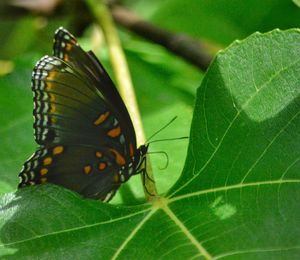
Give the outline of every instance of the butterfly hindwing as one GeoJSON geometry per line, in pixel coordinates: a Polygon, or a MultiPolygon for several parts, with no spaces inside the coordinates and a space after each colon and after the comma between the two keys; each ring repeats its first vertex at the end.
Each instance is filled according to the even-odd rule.
{"type": "Polygon", "coordinates": [[[114,159],[111,153],[105,149],[101,150],[97,150],[90,147],[86,147],[75,145],[68,146],[58,145],[50,147],[38,149],[28,161],[24,165],[20,174],[21,180],[20,186],[33,185],[37,184],[50,183],[60,185],[77,192],[86,197],[93,198],[99,198],[104,200],[109,192],[117,189],[120,185],[122,181],[122,177],[114,165],[114,159]]]}

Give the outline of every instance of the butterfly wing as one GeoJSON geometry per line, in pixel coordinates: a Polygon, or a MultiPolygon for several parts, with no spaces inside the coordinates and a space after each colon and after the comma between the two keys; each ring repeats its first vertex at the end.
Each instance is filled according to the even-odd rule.
{"type": "Polygon", "coordinates": [[[112,154],[110,154],[108,150],[92,149],[92,148],[79,145],[58,145],[56,146],[39,148],[28,161],[26,161],[21,172],[22,180],[20,187],[31,185],[47,183],[52,183],[63,186],[79,193],[85,197],[104,200],[110,199],[120,185],[120,176],[113,162],[112,154]]]}
{"type": "MultiPolygon", "coordinates": [[[[63,28],[59,28],[55,34],[54,48],[53,46],[54,57],[44,57],[37,64],[33,73],[32,88],[35,95],[34,102],[35,104],[34,113],[36,125],[41,133],[46,132],[46,124],[41,124],[39,119],[44,116],[38,108],[42,106],[37,102],[41,101],[45,104],[48,102],[50,110],[52,104],[52,110],[61,108],[62,104],[71,104],[71,106],[76,115],[80,116],[75,109],[81,106],[77,103],[80,102],[88,109],[82,109],[80,114],[84,117],[87,117],[82,111],[88,112],[90,117],[95,121],[109,110],[117,122],[120,126],[125,139],[131,141],[126,143],[127,150],[136,148],[136,139],[134,129],[130,118],[126,108],[119,94],[110,78],[100,63],[92,52],[86,52],[79,46],[74,37],[63,28]],[[62,101],[56,107],[54,100],[55,96],[62,101]],[[62,93],[69,93],[68,97],[64,97],[62,93]],[[48,91],[49,98],[53,100],[46,100],[48,91]],[[106,108],[106,112],[105,110],[99,108],[106,108]]],[[[42,143],[42,136],[34,135],[38,144],[42,143]]],[[[65,105],[63,110],[67,110],[71,113],[70,109],[65,105]]],[[[84,124],[84,119],[79,121],[84,124]]],[[[71,124],[71,132],[74,129],[71,124]]]]}
{"type": "Polygon", "coordinates": [[[104,200],[110,199],[121,183],[129,178],[123,177],[121,169],[127,167],[129,171],[133,171],[135,166],[131,159],[137,150],[134,130],[126,108],[113,83],[98,60],[92,52],[84,52],[77,43],[74,37],[61,27],[55,34],[54,51],[54,57],[45,56],[35,66],[32,77],[32,88],[34,95],[34,135],[36,141],[40,146],[33,156],[26,162],[20,174],[21,180],[19,187],[40,183],[51,182],[74,190],[86,197],[97,198],[104,200]]]}
{"type": "Polygon", "coordinates": [[[114,84],[102,65],[92,51],[86,52],[79,46],[75,38],[69,32],[62,28],[60,28],[55,32],[53,51],[54,55],[71,65],[73,68],[77,68],[79,73],[85,77],[86,75],[90,81],[92,79],[92,84],[98,91],[98,92],[106,102],[106,103],[111,105],[110,108],[119,120],[123,129],[124,135],[128,137],[127,139],[133,141],[132,146],[136,148],[136,141],[135,132],[129,115],[125,105],[114,84]]]}

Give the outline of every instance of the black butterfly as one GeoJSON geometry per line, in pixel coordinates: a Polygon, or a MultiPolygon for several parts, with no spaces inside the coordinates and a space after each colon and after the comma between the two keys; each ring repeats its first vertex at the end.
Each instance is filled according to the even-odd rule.
{"type": "Polygon", "coordinates": [[[121,184],[125,182],[133,175],[145,172],[146,156],[148,145],[143,145],[137,148],[135,132],[127,110],[114,84],[92,51],[86,52],[81,48],[74,37],[61,26],[55,33],[53,51],[53,56],[45,56],[36,63],[32,76],[32,88],[34,96],[34,122],[33,126],[35,139],[39,146],[37,150],[25,163],[19,175],[20,179],[19,187],[44,183],[54,183],[78,192],[85,197],[109,201],[113,196],[121,184]]]}

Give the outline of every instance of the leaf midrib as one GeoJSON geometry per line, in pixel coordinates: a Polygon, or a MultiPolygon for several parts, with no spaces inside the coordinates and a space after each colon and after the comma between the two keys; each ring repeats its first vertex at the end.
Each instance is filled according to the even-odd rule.
{"type": "Polygon", "coordinates": [[[167,198],[165,198],[161,197],[154,201],[153,206],[150,212],[136,227],[131,233],[128,237],[121,245],[116,252],[112,258],[113,259],[115,260],[122,252],[122,250],[126,248],[126,247],[134,236],[151,217],[152,215],[160,209],[162,209],[165,213],[175,224],[180,230],[187,238],[196,248],[199,251],[200,255],[204,256],[207,259],[212,259],[212,257],[199,241],[198,241],[183,223],[178,219],[174,213],[168,206],[169,202],[167,198]]]}

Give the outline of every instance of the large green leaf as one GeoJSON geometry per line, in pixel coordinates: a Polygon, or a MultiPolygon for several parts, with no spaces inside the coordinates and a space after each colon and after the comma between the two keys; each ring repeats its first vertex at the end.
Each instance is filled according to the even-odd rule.
{"type": "Polygon", "coordinates": [[[69,191],[50,185],[30,187],[3,196],[0,202],[1,250],[2,256],[16,258],[83,259],[87,258],[96,259],[204,259],[219,258],[242,259],[295,259],[300,257],[299,205],[300,191],[299,186],[300,149],[300,108],[299,103],[300,85],[300,33],[297,29],[281,32],[277,30],[267,34],[255,34],[241,42],[236,42],[217,56],[206,75],[198,92],[192,127],[188,155],[182,175],[167,195],[156,199],[151,203],[138,206],[117,206],[83,199],[69,191]]]}

